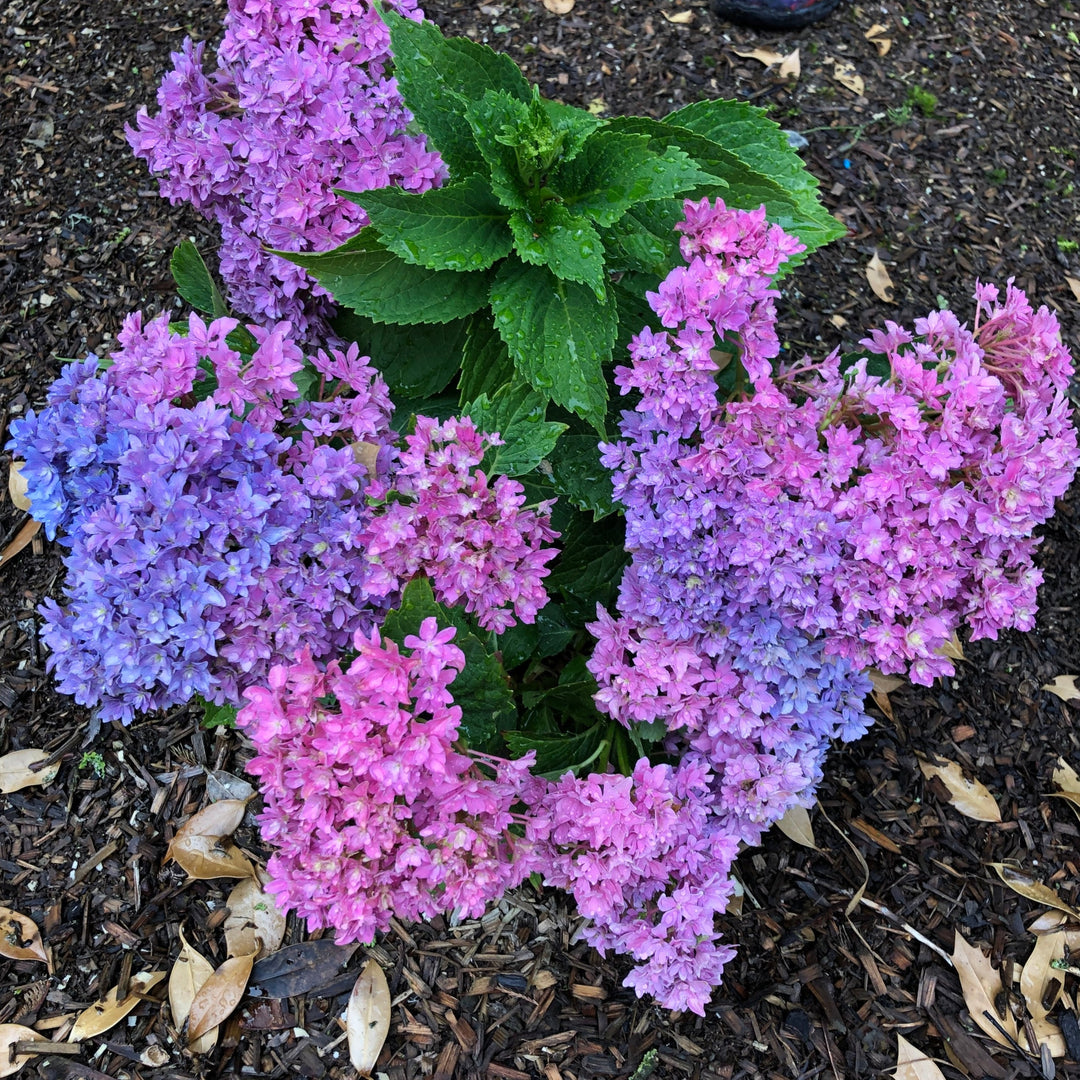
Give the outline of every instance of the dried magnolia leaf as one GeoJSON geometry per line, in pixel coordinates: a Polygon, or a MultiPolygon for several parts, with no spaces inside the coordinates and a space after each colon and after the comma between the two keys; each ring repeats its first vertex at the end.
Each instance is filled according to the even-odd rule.
{"type": "Polygon", "coordinates": [[[0,907],[0,956],[15,960],[49,962],[48,954],[42,942],[38,926],[28,917],[7,907],[0,907]]]}
{"type": "Polygon", "coordinates": [[[11,1076],[18,1072],[34,1055],[24,1053],[13,1056],[11,1052],[16,1044],[21,1042],[46,1041],[42,1035],[30,1028],[14,1023],[0,1024],[0,1077],[6,1077],[11,1076]]]}
{"type": "Polygon", "coordinates": [[[370,1075],[388,1034],[391,1015],[391,998],[386,977],[381,966],[374,960],[367,960],[351,993],[346,1012],[346,1023],[351,1063],[362,1075],[370,1075]]]}
{"type": "Polygon", "coordinates": [[[808,810],[804,807],[796,805],[790,808],[775,824],[780,831],[790,839],[799,844],[816,850],[817,847],[808,810]]]}
{"type": "MultiPolygon", "coordinates": [[[[361,441],[351,444],[354,460],[358,464],[364,465],[370,476],[374,477],[381,444],[361,441]]],[[[570,0],[570,9],[572,9],[574,0],[570,0]]]]}
{"type": "Polygon", "coordinates": [[[567,14],[573,10],[575,4],[575,0],[543,0],[544,7],[550,12],[557,15],[563,15],[567,14]]]}
{"type": "Polygon", "coordinates": [[[1010,1047],[1010,1042],[984,1014],[988,1012],[1013,1039],[1017,1039],[1017,1027],[1012,1014],[1006,1008],[1004,1016],[997,1011],[995,1004],[1003,989],[1000,975],[977,946],[971,946],[957,929],[955,933],[954,949],[952,959],[960,980],[965,1003],[973,1021],[996,1042],[1003,1046],[1010,1047]]]}
{"type": "Polygon", "coordinates": [[[685,25],[691,23],[694,18],[694,12],[690,9],[669,14],[666,12],[662,12],[663,16],[668,22],[676,24],[685,25]]]}
{"type": "Polygon", "coordinates": [[[151,989],[165,978],[165,971],[139,973],[130,979],[128,993],[123,999],[118,999],[118,987],[111,988],[103,1000],[98,1001],[79,1015],[68,1037],[68,1042],[80,1042],[90,1037],[102,1034],[109,1030],[123,1019],[141,1002],[151,989]]]}
{"type": "Polygon", "coordinates": [[[1080,793],[1080,776],[1063,758],[1059,758],[1057,766],[1052,776],[1053,783],[1065,792],[1071,792],[1080,793]]]}
{"type": "Polygon", "coordinates": [[[1016,893],[1041,905],[1063,912],[1075,920],[1080,921],[1080,912],[1062,900],[1055,890],[1022,871],[1001,863],[988,864],[996,871],[1003,882],[1016,893]]]}
{"type": "Polygon", "coordinates": [[[876,251],[866,268],[866,276],[872,290],[877,297],[887,303],[894,303],[893,293],[894,285],[884,265],[876,251]]]}
{"type": "Polygon", "coordinates": [[[12,503],[19,511],[31,511],[31,504],[26,494],[28,488],[28,484],[21,471],[25,462],[13,460],[10,465],[8,486],[9,494],[12,503]]]}
{"type": "Polygon", "coordinates": [[[260,960],[255,964],[252,976],[252,985],[260,990],[261,994],[270,998],[283,998],[302,995],[314,991],[335,981],[340,967],[344,965],[359,946],[355,944],[340,946],[331,938],[323,938],[290,946],[260,960]]]}
{"type": "Polygon", "coordinates": [[[945,1080],[944,1075],[933,1059],[915,1047],[898,1033],[897,1064],[894,1074],[894,1080],[945,1080]]]}
{"type": "Polygon", "coordinates": [[[1080,279],[1066,275],[1065,279],[1076,301],[1080,304],[1080,279]]]}
{"type": "Polygon", "coordinates": [[[598,96],[590,100],[587,104],[587,111],[594,116],[599,116],[606,112],[608,108],[607,104],[603,98],[598,96]]]}
{"type": "Polygon", "coordinates": [[[1050,692],[1066,702],[1080,704],[1080,690],[1076,686],[1077,675],[1059,675],[1050,683],[1041,685],[1042,690],[1050,692]]]}
{"type": "Polygon", "coordinates": [[[779,76],[784,79],[788,79],[797,80],[801,74],[801,62],[799,49],[796,49],[783,58],[778,71],[779,76]]]}
{"type": "Polygon", "coordinates": [[[969,780],[965,778],[958,763],[946,760],[941,764],[935,764],[925,759],[919,758],[919,767],[927,779],[938,777],[950,793],[950,804],[961,813],[975,820],[991,822],[1001,822],[1000,811],[993,797],[987,788],[977,780],[969,780]]]}
{"type": "Polygon", "coordinates": [[[239,800],[249,805],[256,793],[253,785],[246,780],[224,770],[207,771],[206,778],[206,792],[208,797],[215,802],[226,800],[239,800]]]}
{"type": "Polygon", "coordinates": [[[0,565],[5,564],[13,558],[30,543],[41,528],[41,522],[31,519],[27,520],[0,555],[0,565]]]}
{"type": "Polygon", "coordinates": [[[195,994],[191,1003],[188,1019],[188,1040],[193,1044],[203,1035],[209,1032],[230,1016],[244,995],[255,959],[255,954],[228,958],[212,973],[195,994]]]}
{"type": "MultiPolygon", "coordinates": [[[[1029,1015],[1033,1018],[1047,1016],[1061,995],[1063,973],[1051,967],[1052,961],[1064,958],[1066,942],[1065,934],[1054,929],[1036,937],[1034,948],[1025,963],[1020,976],[1020,987],[1029,1015]]],[[[1066,917],[1060,912],[1053,912],[1060,926],[1066,917]]]]}
{"type": "Polygon", "coordinates": [[[892,44],[892,39],[884,36],[888,31],[888,27],[881,24],[873,24],[864,34],[864,38],[876,47],[879,57],[884,57],[890,51],[892,44]]]}
{"type": "Polygon", "coordinates": [[[865,88],[864,81],[850,62],[839,62],[834,65],[833,78],[847,89],[859,96],[863,96],[865,88]]]}
{"type": "MultiPolygon", "coordinates": [[[[168,994],[173,1024],[178,1029],[182,1029],[190,1014],[191,1005],[198,991],[214,973],[213,965],[187,942],[181,927],[180,934],[182,949],[169,975],[168,994]]],[[[214,1027],[192,1042],[189,1048],[194,1053],[207,1053],[215,1046],[219,1029],[214,1027]]]]}
{"type": "Polygon", "coordinates": [[[227,948],[230,957],[252,954],[267,955],[276,951],[282,942],[286,926],[285,916],[279,910],[273,897],[264,891],[265,880],[260,872],[258,879],[253,878],[242,881],[233,889],[228,898],[227,903],[230,913],[224,925],[227,948]]]}
{"type": "Polygon", "coordinates": [[[35,770],[30,767],[47,760],[50,755],[42,749],[29,748],[15,751],[0,757],[0,793],[6,794],[32,786],[43,786],[51,783],[58,773],[60,766],[58,762],[45,768],[35,770]]]}
{"type": "Polygon", "coordinates": [[[781,54],[773,50],[762,48],[754,48],[750,49],[734,48],[732,52],[741,57],[757,60],[767,67],[783,63],[785,57],[781,54]]]}
{"type": "Polygon", "coordinates": [[[245,855],[227,839],[196,834],[180,840],[176,838],[170,843],[167,857],[177,862],[191,878],[205,880],[221,878],[246,878],[255,876],[255,868],[245,855]]]}
{"type": "Polygon", "coordinates": [[[954,632],[949,640],[938,650],[940,654],[950,659],[961,661],[965,660],[962,644],[956,632],[954,632]]]}
{"type": "Polygon", "coordinates": [[[194,835],[221,838],[231,836],[242,822],[248,801],[237,799],[222,799],[207,806],[193,815],[180,827],[170,843],[164,862],[168,862],[170,857],[169,852],[175,843],[194,835]]]}

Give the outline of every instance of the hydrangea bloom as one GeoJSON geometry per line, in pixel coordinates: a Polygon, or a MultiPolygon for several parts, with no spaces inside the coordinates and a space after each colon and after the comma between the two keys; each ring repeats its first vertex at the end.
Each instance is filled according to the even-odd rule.
{"type": "Polygon", "coordinates": [[[260,780],[266,805],[260,819],[264,839],[277,849],[267,865],[279,904],[305,918],[310,929],[334,927],[338,942],[371,941],[378,930],[388,929],[390,917],[417,919],[453,911],[479,916],[488,902],[523,880],[535,868],[529,841],[510,834],[514,807],[527,777],[531,756],[512,762],[484,758],[495,776],[484,775],[475,758],[454,749],[461,715],[449,688],[466,661],[452,641],[455,629],[439,630],[435,618],[428,618],[417,635],[404,638],[404,652],[374,631],[355,635],[356,657],[344,672],[335,660],[322,672],[305,652],[293,665],[273,667],[267,687],[251,687],[238,717],[258,752],[246,769],[260,780]]]}
{"type": "MultiPolygon", "coordinates": [[[[311,339],[325,333],[331,303],[301,268],[268,253],[265,247],[291,251],[328,250],[356,233],[366,220],[360,207],[333,193],[335,187],[357,192],[394,184],[420,192],[443,180],[445,167],[421,136],[404,134],[410,117],[388,72],[389,34],[370,0],[230,0],[215,70],[204,72],[205,44],[185,40],[159,90],[157,115],[142,110],[126,134],[134,150],[159,177],[161,193],[175,203],[187,201],[221,225],[220,268],[233,308],[262,322],[289,318],[300,336],[311,339]]],[[[403,16],[421,17],[414,0],[397,0],[392,4],[403,16]]]]}

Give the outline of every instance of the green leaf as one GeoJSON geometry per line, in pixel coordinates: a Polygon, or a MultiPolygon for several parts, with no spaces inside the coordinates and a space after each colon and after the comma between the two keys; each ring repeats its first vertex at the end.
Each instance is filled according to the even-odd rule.
{"type": "Polygon", "coordinates": [[[668,115],[663,122],[689,129],[721,145],[746,164],[779,184],[795,202],[801,222],[791,221],[792,228],[810,250],[844,234],[845,229],[822,205],[819,198],[819,182],[790,145],[786,133],[762,110],[745,103],[727,100],[713,100],[694,103],[668,115]]]}
{"type": "Polygon", "coordinates": [[[461,732],[472,746],[481,746],[499,731],[516,723],[517,711],[504,668],[473,633],[464,612],[456,607],[449,608],[436,601],[429,580],[420,576],[407,585],[398,609],[387,614],[382,627],[383,635],[404,648],[404,637],[417,634],[425,618],[434,617],[440,628],[456,627],[453,643],[465,654],[466,665],[449,686],[455,703],[462,709],[461,732]]]}
{"type": "Polygon", "coordinates": [[[237,706],[230,704],[216,705],[199,697],[195,697],[196,704],[201,704],[203,709],[202,727],[209,730],[221,727],[236,729],[237,706]]]}
{"type": "Polygon", "coordinates": [[[597,521],[614,511],[611,474],[601,463],[596,435],[568,433],[560,437],[549,457],[555,489],[559,495],[566,497],[582,510],[591,511],[597,521]]]}
{"type": "Polygon", "coordinates": [[[634,204],[659,199],[666,199],[711,180],[688,155],[676,146],[660,148],[641,135],[615,132],[605,126],[592,134],[585,143],[581,152],[574,160],[560,164],[550,182],[573,214],[587,216],[603,227],[611,225],[634,204]]]}
{"type": "Polygon", "coordinates": [[[556,655],[568,646],[575,636],[575,629],[569,625],[560,605],[550,602],[538,612],[536,623],[539,634],[536,650],[536,656],[541,659],[556,655]]]}
{"type": "Polygon", "coordinates": [[[612,298],[602,305],[587,286],[559,279],[544,267],[531,267],[508,257],[498,268],[490,296],[496,326],[507,347],[518,371],[539,391],[547,394],[560,405],[586,419],[603,435],[607,392],[601,364],[610,358],[617,326],[617,308],[612,298]]]}
{"type": "Polygon", "coordinates": [[[547,266],[558,278],[587,284],[602,303],[606,299],[604,247],[598,234],[586,218],[572,216],[562,205],[552,202],[544,205],[542,219],[522,210],[514,211],[509,222],[517,254],[523,262],[547,266]]]}
{"type": "Polygon", "coordinates": [[[409,325],[420,323],[447,323],[476,311],[486,303],[491,278],[487,271],[461,273],[448,270],[434,270],[408,263],[392,252],[371,245],[371,235],[366,228],[363,233],[338,249],[322,254],[277,253],[303,267],[342,305],[377,322],[409,325]],[[359,249],[359,242],[369,245],[368,249],[359,249]]]}
{"type": "Polygon", "coordinates": [[[460,411],[457,394],[452,392],[427,397],[407,398],[394,398],[394,410],[391,417],[391,429],[403,435],[413,434],[415,428],[415,418],[420,415],[432,418],[441,423],[453,416],[459,415],[460,411]]]}
{"type": "Polygon", "coordinates": [[[431,21],[416,23],[384,7],[379,13],[390,30],[395,75],[398,88],[418,127],[439,151],[454,177],[462,177],[483,170],[483,159],[464,114],[467,104],[482,97],[486,89],[502,90],[525,102],[532,97],[529,84],[515,63],[507,56],[479,43],[462,38],[445,38],[431,21]]]}
{"type": "Polygon", "coordinates": [[[424,398],[438,393],[450,383],[459,370],[464,348],[467,319],[458,319],[444,325],[418,324],[404,326],[381,324],[350,311],[343,311],[332,321],[335,332],[345,340],[356,342],[361,353],[369,356],[386,381],[395,404],[399,398],[424,398]]]}
{"type": "Polygon", "coordinates": [[[463,406],[486,392],[491,397],[504,385],[512,381],[515,376],[515,369],[505,343],[493,326],[489,310],[482,310],[473,315],[468,321],[459,386],[459,400],[463,406]]]}
{"type": "Polygon", "coordinates": [[[623,548],[625,540],[625,524],[621,516],[612,515],[599,522],[591,522],[580,513],[561,539],[562,551],[545,583],[549,593],[556,593],[569,623],[581,627],[596,620],[597,603],[610,610],[615,606],[623,570],[630,558],[623,548]]]}
{"type": "Polygon", "coordinates": [[[464,113],[477,145],[489,170],[491,189],[503,208],[518,209],[527,207],[530,202],[530,184],[535,170],[527,152],[519,152],[519,144],[527,139],[534,120],[528,104],[505,92],[487,91],[480,100],[473,101],[464,113]]]}
{"type": "Polygon", "coordinates": [[[562,136],[562,145],[559,158],[564,163],[573,160],[580,152],[589,136],[603,122],[585,110],[551,99],[541,98],[541,104],[554,131],[562,136]]]}
{"type": "Polygon", "coordinates": [[[498,649],[502,655],[504,667],[511,670],[528,660],[535,652],[539,643],[540,631],[537,623],[527,624],[518,622],[498,636],[498,649]]]}
{"type": "Polygon", "coordinates": [[[536,759],[532,770],[533,774],[552,780],[558,779],[568,771],[579,774],[599,759],[607,745],[606,735],[609,727],[609,721],[601,720],[579,735],[537,735],[526,732],[508,731],[504,733],[511,759],[520,758],[530,751],[536,751],[536,759]]]}
{"type": "Polygon", "coordinates": [[[416,194],[389,187],[363,192],[356,200],[362,205],[385,246],[409,263],[419,264],[433,270],[474,271],[486,269],[511,251],[512,237],[506,225],[508,213],[493,196],[488,179],[474,174],[457,183],[416,194]]]}
{"type": "Polygon", "coordinates": [[[567,425],[544,420],[548,398],[520,382],[503,387],[491,398],[483,394],[463,410],[475,421],[479,430],[487,433],[498,432],[505,444],[493,448],[485,455],[484,468],[489,475],[518,476],[532,471],[552,450],[567,425]]]}
{"type": "Polygon", "coordinates": [[[683,217],[682,204],[675,200],[657,200],[632,206],[616,223],[601,231],[600,235],[608,254],[606,267],[610,271],[633,270],[647,272],[661,279],[681,260],[675,226],[683,217]]]}
{"type": "Polygon", "coordinates": [[[170,269],[180,295],[185,301],[198,311],[209,314],[216,318],[226,315],[228,311],[226,304],[201,255],[193,242],[185,239],[175,248],[170,261],[170,269]]]}

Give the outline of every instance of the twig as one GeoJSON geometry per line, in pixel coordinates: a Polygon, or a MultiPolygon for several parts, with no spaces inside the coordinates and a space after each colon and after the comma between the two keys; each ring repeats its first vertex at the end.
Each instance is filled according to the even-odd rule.
{"type": "Polygon", "coordinates": [[[889,909],[883,905],[862,895],[860,902],[895,922],[914,938],[933,950],[951,967],[955,967],[951,957],[939,946],[901,919],[889,909]]]}

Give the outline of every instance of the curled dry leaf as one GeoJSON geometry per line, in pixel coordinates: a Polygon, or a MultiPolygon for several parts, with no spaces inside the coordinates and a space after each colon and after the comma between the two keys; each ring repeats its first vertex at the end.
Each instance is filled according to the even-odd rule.
{"type": "Polygon", "coordinates": [[[163,971],[141,972],[130,979],[127,995],[122,999],[118,998],[118,987],[114,986],[105,997],[82,1012],[77,1018],[68,1038],[68,1042],[80,1042],[90,1037],[102,1034],[124,1019],[167,974],[163,971]]]}
{"type": "Polygon", "coordinates": [[[783,79],[797,80],[801,74],[801,62],[799,49],[796,49],[784,57],[778,70],[778,75],[783,79]]]}
{"type": "MultiPolygon", "coordinates": [[[[168,994],[173,1024],[178,1029],[182,1029],[190,1014],[191,1005],[197,992],[214,973],[213,965],[188,943],[181,927],[180,934],[182,949],[169,975],[168,994]]],[[[206,1053],[213,1049],[217,1039],[218,1031],[216,1027],[208,1030],[190,1044],[189,1049],[194,1053],[206,1053]]]]}
{"type": "Polygon", "coordinates": [[[15,751],[0,757],[0,793],[8,794],[32,786],[43,786],[51,783],[58,773],[60,766],[59,762],[44,768],[35,770],[31,767],[47,760],[50,755],[42,749],[29,748],[15,751]]]}
{"type": "MultiPolygon", "coordinates": [[[[199,835],[218,838],[231,836],[242,822],[247,804],[247,800],[233,799],[222,799],[207,806],[190,817],[177,831],[169,847],[188,836],[199,835]]],[[[169,861],[169,854],[167,850],[165,862],[169,861]]]]}
{"type": "Polygon", "coordinates": [[[691,23],[694,18],[694,12],[688,9],[670,14],[666,12],[662,12],[664,19],[671,23],[683,25],[691,23]]]}
{"type": "Polygon", "coordinates": [[[12,1076],[22,1068],[34,1056],[24,1053],[15,1055],[13,1060],[11,1052],[16,1044],[22,1042],[45,1041],[44,1036],[30,1028],[22,1025],[11,1023],[0,1024],[0,1077],[12,1076]]]}
{"type": "Polygon", "coordinates": [[[1064,792],[1080,793],[1080,775],[1063,759],[1059,757],[1052,779],[1053,783],[1064,792]]]}
{"type": "Polygon", "coordinates": [[[793,806],[775,823],[778,829],[787,837],[802,846],[817,849],[816,843],[808,810],[801,806],[793,806]]]}
{"type": "Polygon", "coordinates": [[[887,303],[894,303],[893,295],[894,285],[876,250],[874,255],[868,264],[866,270],[866,276],[872,290],[877,297],[887,303]]]}
{"type": "Polygon", "coordinates": [[[905,681],[893,675],[886,675],[875,668],[871,668],[868,673],[872,684],[872,698],[888,719],[893,721],[894,717],[891,702],[888,695],[903,685],[905,681]]]}
{"type": "Polygon", "coordinates": [[[273,897],[264,891],[266,880],[259,872],[257,878],[246,879],[235,886],[228,898],[227,903],[230,913],[224,925],[228,955],[232,957],[253,954],[260,956],[275,952],[283,941],[286,925],[286,918],[279,910],[273,897]]]}
{"type": "MultiPolygon", "coordinates": [[[[1020,987],[1038,1042],[1047,1044],[1052,1057],[1063,1057],[1066,1049],[1060,1029],[1049,1018],[1049,1013],[1062,995],[1063,973],[1051,967],[1051,963],[1064,957],[1066,945],[1066,934],[1054,931],[1056,927],[1037,937],[1032,951],[1025,963],[1020,976],[1020,987]]],[[[1058,926],[1065,921],[1065,916],[1059,912],[1052,912],[1058,926]]],[[[1039,1053],[1039,1045],[1027,1047],[1031,1052],[1039,1053]]],[[[1024,1044],[1028,1041],[1025,1033],[1024,1044]]]]}
{"type": "Polygon", "coordinates": [[[370,1076],[388,1034],[391,1014],[391,998],[386,977],[381,966],[375,960],[367,960],[351,993],[346,1012],[346,1024],[351,1062],[359,1073],[370,1076]]]}
{"type": "Polygon", "coordinates": [[[576,0],[543,0],[544,7],[550,12],[557,15],[565,15],[572,11],[576,0]]]}
{"type": "Polygon", "coordinates": [[[25,463],[13,460],[10,466],[8,488],[10,498],[12,503],[19,511],[31,511],[31,504],[27,496],[28,484],[21,471],[25,463]]]}
{"type": "Polygon", "coordinates": [[[1043,684],[1040,688],[1055,695],[1064,701],[1080,705],[1080,690],[1076,686],[1077,675],[1058,675],[1051,683],[1043,684]]]}
{"type": "Polygon", "coordinates": [[[834,65],[833,78],[847,89],[859,96],[863,96],[865,88],[864,81],[850,62],[839,62],[834,65]]]}
{"type": "Polygon", "coordinates": [[[1065,280],[1073,295],[1075,300],[1080,304],[1080,279],[1066,275],[1065,280]]]}
{"type": "Polygon", "coordinates": [[[935,777],[939,778],[949,792],[951,805],[961,813],[975,820],[991,822],[1001,822],[1000,811],[993,797],[985,786],[977,780],[969,780],[964,777],[961,767],[956,762],[944,760],[938,765],[920,757],[919,766],[927,780],[935,777]]]}
{"type": "Polygon", "coordinates": [[[1012,1039],[1017,1039],[1017,1026],[1012,1014],[1007,1009],[1004,1016],[998,1013],[995,1004],[1003,989],[1000,975],[978,947],[970,945],[957,929],[955,933],[954,950],[951,958],[960,980],[965,1003],[973,1021],[996,1042],[1009,1048],[1010,1042],[984,1014],[989,1013],[1012,1039]]]}
{"type": "Polygon", "coordinates": [[[1062,900],[1055,890],[1022,871],[1001,863],[989,863],[1001,879],[1010,889],[1022,896],[1044,906],[1063,912],[1075,920],[1080,921],[1080,912],[1062,900]]]}
{"type": "Polygon", "coordinates": [[[193,1044],[203,1035],[209,1032],[230,1016],[244,995],[255,959],[255,954],[227,959],[208,977],[195,994],[191,1003],[188,1019],[188,1043],[193,1044]]]}
{"type": "Polygon", "coordinates": [[[41,529],[41,523],[31,518],[26,521],[15,536],[0,554],[0,565],[6,564],[27,546],[41,529]]]}
{"type": "Polygon", "coordinates": [[[916,1048],[902,1036],[898,1034],[897,1065],[894,1075],[895,1080],[945,1080],[944,1075],[931,1057],[916,1048]]]}
{"type": "Polygon", "coordinates": [[[732,52],[741,57],[757,60],[767,67],[782,63],[786,57],[776,51],[764,48],[753,48],[749,49],[739,48],[733,48],[732,52]]]}
{"type": "Polygon", "coordinates": [[[207,880],[221,878],[254,878],[256,871],[252,863],[238,848],[225,838],[194,834],[179,840],[174,838],[169,847],[166,861],[171,858],[193,879],[207,880]]]}
{"type": "Polygon", "coordinates": [[[892,39],[886,36],[888,30],[887,26],[880,24],[873,24],[864,34],[864,38],[876,47],[879,57],[884,57],[890,51],[892,44],[892,39]]]}
{"type": "Polygon", "coordinates": [[[0,907],[0,955],[13,960],[49,962],[49,956],[42,942],[38,926],[28,917],[7,907],[0,907]]]}

